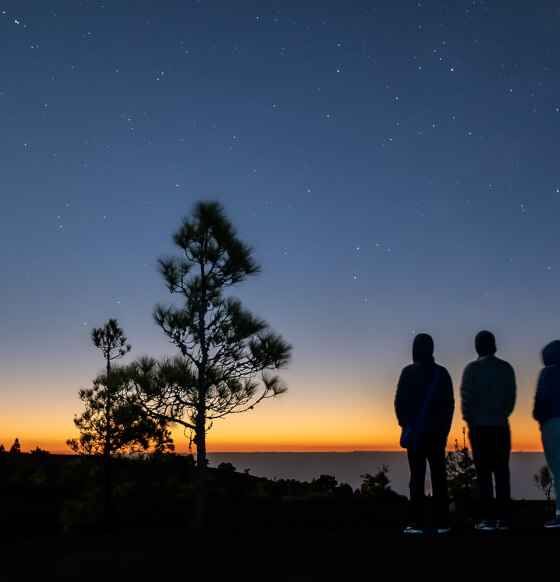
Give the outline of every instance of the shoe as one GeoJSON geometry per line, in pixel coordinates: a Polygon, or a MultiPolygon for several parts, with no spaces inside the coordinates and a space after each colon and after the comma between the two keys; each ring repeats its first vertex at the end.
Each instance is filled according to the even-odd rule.
{"type": "Polygon", "coordinates": [[[496,529],[500,531],[507,531],[511,528],[510,527],[507,521],[502,519],[498,519],[496,523],[496,529]]]}
{"type": "Polygon", "coordinates": [[[441,527],[437,529],[437,533],[440,534],[447,534],[452,532],[451,527],[447,526],[443,527],[441,527]]]}
{"type": "Polygon", "coordinates": [[[496,528],[494,522],[487,520],[483,520],[478,523],[475,525],[475,529],[481,531],[495,531],[496,528]]]}
{"type": "Polygon", "coordinates": [[[403,531],[403,533],[408,534],[423,534],[424,530],[420,527],[413,523],[413,524],[408,525],[403,531]]]}
{"type": "Polygon", "coordinates": [[[555,517],[546,523],[544,525],[545,528],[559,528],[560,526],[560,515],[556,515],[555,517]]]}

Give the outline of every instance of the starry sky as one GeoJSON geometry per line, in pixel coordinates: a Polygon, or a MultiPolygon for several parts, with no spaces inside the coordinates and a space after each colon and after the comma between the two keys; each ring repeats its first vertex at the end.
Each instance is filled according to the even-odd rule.
{"type": "MultiPolygon", "coordinates": [[[[514,450],[540,450],[539,431],[530,414],[542,346],[558,336],[560,181],[558,158],[560,147],[560,11],[555,0],[419,1],[367,0],[86,0],[1,0],[0,5],[0,219],[0,441],[8,448],[17,435],[26,451],[36,446],[66,453],[65,440],[76,435],[72,418],[83,409],[77,393],[104,367],[101,354],[90,341],[91,330],[116,317],[133,347],[126,361],[141,355],[174,355],[175,350],[151,319],[155,303],[173,301],[157,271],[157,258],[172,252],[171,236],[197,200],[220,200],[242,239],[253,247],[262,272],[233,290],[235,295],[293,344],[293,363],[283,374],[290,392],[247,413],[219,421],[208,435],[210,451],[397,449],[399,432],[392,408],[399,370],[410,361],[413,334],[426,331],[436,339],[436,360],[450,370],[457,396],[463,367],[475,357],[473,339],[480,328],[495,332],[499,355],[513,364],[518,377],[518,402],[512,420],[514,450]]],[[[462,419],[457,409],[450,439],[461,438],[462,419]]],[[[186,439],[177,432],[177,449],[186,450],[186,439]]]]}

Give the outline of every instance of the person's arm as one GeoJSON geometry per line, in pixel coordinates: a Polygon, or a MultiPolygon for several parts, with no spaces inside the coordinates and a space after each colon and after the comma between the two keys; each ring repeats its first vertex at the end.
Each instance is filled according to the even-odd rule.
{"type": "Polygon", "coordinates": [[[408,416],[407,411],[407,401],[406,394],[407,378],[406,367],[401,373],[398,381],[394,404],[395,411],[399,425],[405,427],[408,416]]]}
{"type": "Polygon", "coordinates": [[[546,383],[545,379],[546,373],[546,368],[541,370],[539,376],[534,400],[533,415],[534,419],[541,423],[542,423],[543,419],[544,408],[544,404],[546,392],[546,383]]]}
{"type": "Polygon", "coordinates": [[[505,407],[506,415],[509,417],[513,411],[515,405],[516,397],[516,383],[515,374],[512,366],[509,364],[509,373],[508,388],[506,392],[506,396],[505,407]]]}
{"type": "Polygon", "coordinates": [[[451,427],[455,406],[455,401],[454,397],[453,386],[451,377],[446,369],[442,368],[443,391],[444,401],[444,417],[446,420],[447,434],[449,434],[451,427]]]}
{"type": "Polygon", "coordinates": [[[468,423],[470,422],[472,414],[473,388],[472,366],[469,364],[464,370],[460,389],[461,399],[461,404],[463,419],[468,423]]]}

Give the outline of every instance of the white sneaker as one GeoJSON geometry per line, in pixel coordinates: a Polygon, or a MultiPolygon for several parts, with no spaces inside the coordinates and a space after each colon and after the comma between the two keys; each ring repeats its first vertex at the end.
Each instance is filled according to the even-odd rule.
{"type": "Polygon", "coordinates": [[[494,522],[487,520],[483,520],[478,523],[475,525],[475,529],[479,530],[480,531],[495,531],[496,528],[494,522]]]}
{"type": "Polygon", "coordinates": [[[556,516],[546,523],[544,525],[545,528],[560,528],[560,515],[556,515],[556,516]]]}
{"type": "Polygon", "coordinates": [[[423,529],[422,529],[415,524],[414,523],[409,525],[403,530],[403,533],[408,534],[422,534],[424,533],[423,529]]]}

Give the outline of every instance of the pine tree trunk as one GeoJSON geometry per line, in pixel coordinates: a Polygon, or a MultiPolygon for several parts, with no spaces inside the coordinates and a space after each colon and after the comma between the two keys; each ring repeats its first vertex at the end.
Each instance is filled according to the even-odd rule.
{"type": "Polygon", "coordinates": [[[106,435],[103,454],[104,460],[104,485],[103,490],[104,496],[103,503],[103,528],[106,533],[110,532],[112,528],[112,475],[111,442],[112,438],[111,429],[111,409],[112,403],[111,396],[110,361],[107,359],[107,384],[106,388],[107,392],[106,405],[106,435]]]}
{"type": "Polygon", "coordinates": [[[207,467],[206,444],[205,421],[204,414],[199,414],[196,424],[196,429],[195,440],[197,448],[197,460],[195,476],[195,489],[194,512],[194,527],[197,532],[201,532],[204,529],[206,497],[206,471],[207,467]]]}
{"type": "Polygon", "coordinates": [[[104,454],[104,502],[103,525],[105,532],[110,532],[112,527],[112,505],[111,501],[112,493],[112,477],[111,473],[112,469],[111,458],[110,453],[106,452],[104,454]]]}
{"type": "MultiPolygon", "coordinates": [[[[207,466],[206,451],[206,375],[208,359],[208,348],[206,340],[206,327],[205,318],[208,306],[208,300],[206,296],[206,276],[203,265],[201,263],[201,298],[199,311],[198,332],[202,357],[198,369],[198,393],[197,414],[195,424],[195,435],[197,450],[197,460],[195,480],[195,492],[194,525],[196,531],[201,534],[204,527],[206,496],[206,470],[207,466]]],[[[207,241],[205,241],[203,253],[206,253],[207,241]]]]}

